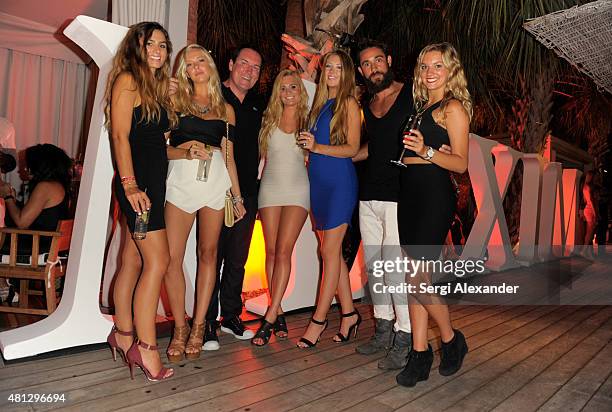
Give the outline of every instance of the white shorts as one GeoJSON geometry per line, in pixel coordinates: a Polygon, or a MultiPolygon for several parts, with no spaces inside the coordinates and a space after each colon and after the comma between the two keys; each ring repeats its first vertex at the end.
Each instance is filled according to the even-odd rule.
{"type": "Polygon", "coordinates": [[[166,194],[166,201],[171,203],[177,207],[188,213],[194,213],[205,206],[215,210],[223,209],[224,205],[226,191],[231,187],[231,182],[225,165],[223,156],[220,151],[213,151],[212,160],[207,181],[200,181],[196,180],[199,162],[199,160],[192,160],[182,159],[169,161],[166,194]]]}

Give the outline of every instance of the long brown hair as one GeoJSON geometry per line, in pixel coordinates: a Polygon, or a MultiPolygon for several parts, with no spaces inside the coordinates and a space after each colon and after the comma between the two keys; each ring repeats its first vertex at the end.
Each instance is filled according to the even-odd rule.
{"type": "Polygon", "coordinates": [[[426,53],[433,51],[437,51],[441,53],[443,64],[449,72],[447,82],[445,86],[443,101],[440,107],[440,112],[444,114],[444,107],[451,98],[460,101],[471,120],[473,112],[471,97],[467,87],[467,82],[461,62],[457,51],[450,43],[444,42],[428,45],[422,49],[418,57],[414,71],[413,96],[416,108],[419,110],[427,104],[429,98],[427,89],[421,80],[420,71],[422,62],[426,53]]]}
{"type": "Polygon", "coordinates": [[[283,69],[277,76],[274,83],[271,96],[267,107],[263,115],[262,124],[259,135],[259,141],[260,157],[264,157],[267,151],[269,138],[273,131],[273,129],[279,125],[284,107],[280,97],[281,82],[284,78],[292,76],[297,80],[300,96],[296,111],[297,119],[297,126],[299,129],[302,125],[306,125],[306,121],[308,114],[308,95],[301,79],[296,71],[288,69],[283,69]]]}
{"type": "Polygon", "coordinates": [[[187,74],[187,66],[185,61],[186,53],[191,50],[198,50],[202,52],[209,67],[208,92],[211,108],[211,112],[223,120],[227,120],[225,101],[222,94],[220,79],[217,68],[213,59],[209,52],[203,47],[197,44],[190,44],[180,54],[176,75],[178,82],[178,89],[173,101],[175,110],[183,115],[188,114],[198,116],[199,112],[192,100],[194,92],[194,86],[192,81],[187,74]]]}
{"type": "Polygon", "coordinates": [[[126,72],[132,75],[141,100],[142,114],[140,121],[159,121],[162,109],[166,110],[172,126],[176,124],[177,118],[171,108],[168,92],[170,68],[170,58],[172,47],[167,31],[157,22],[141,22],[131,26],[121,43],[113,60],[113,65],[108,77],[105,94],[105,104],[106,126],[110,128],[110,119],[112,87],[119,74],[126,72]],[[152,73],[147,62],[146,44],[156,29],[164,34],[166,41],[167,57],[163,66],[152,73]]]}
{"type": "Polygon", "coordinates": [[[337,55],[340,58],[342,67],[340,80],[338,90],[332,110],[333,116],[330,125],[330,142],[333,146],[347,143],[347,133],[348,101],[350,97],[355,95],[355,73],[353,61],[349,55],[342,50],[335,50],[326,54],[321,60],[322,74],[318,84],[309,121],[311,128],[317,120],[320,113],[324,105],[328,99],[327,77],[323,75],[327,62],[331,56],[337,55]]]}

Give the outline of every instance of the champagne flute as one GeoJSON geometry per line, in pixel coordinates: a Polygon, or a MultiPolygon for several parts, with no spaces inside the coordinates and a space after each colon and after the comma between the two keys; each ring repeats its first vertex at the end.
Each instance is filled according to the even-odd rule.
{"type": "MultiPolygon", "coordinates": [[[[422,117],[418,112],[417,114],[411,114],[401,134],[402,144],[403,147],[403,139],[408,136],[413,134],[409,131],[413,129],[418,130],[422,117]]],[[[400,156],[398,160],[391,160],[390,162],[398,166],[407,167],[402,161],[406,150],[405,145],[401,152],[400,156]]]]}

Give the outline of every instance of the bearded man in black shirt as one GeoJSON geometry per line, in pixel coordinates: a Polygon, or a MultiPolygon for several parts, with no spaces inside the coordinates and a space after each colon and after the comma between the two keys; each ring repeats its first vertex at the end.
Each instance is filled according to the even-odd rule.
{"type": "Polygon", "coordinates": [[[371,99],[363,107],[365,133],[367,141],[354,160],[367,159],[360,183],[359,222],[368,272],[368,283],[373,303],[375,322],[375,334],[369,341],[357,347],[356,352],[366,355],[388,350],[387,356],[379,361],[378,367],[382,369],[400,369],[405,366],[411,343],[411,331],[406,294],[390,294],[379,287],[401,283],[404,274],[394,273],[374,273],[375,261],[393,261],[401,255],[397,218],[397,204],[399,197],[399,167],[390,162],[398,158],[401,148],[401,132],[407,118],[413,110],[411,86],[395,81],[393,72],[389,69],[393,60],[381,43],[368,43],[359,52],[359,72],[363,77],[371,99]]]}

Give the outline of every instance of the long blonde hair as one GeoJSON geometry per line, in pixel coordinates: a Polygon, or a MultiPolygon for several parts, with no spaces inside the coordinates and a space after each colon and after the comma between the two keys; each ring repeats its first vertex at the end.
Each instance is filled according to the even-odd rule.
{"type": "Polygon", "coordinates": [[[185,59],[187,52],[191,50],[198,50],[202,52],[209,69],[209,76],[207,88],[211,107],[211,113],[224,120],[227,120],[225,101],[222,94],[220,79],[216,65],[210,53],[203,47],[197,44],[190,44],[183,49],[179,57],[179,61],[176,73],[176,77],[178,81],[178,90],[173,99],[174,109],[182,115],[193,115],[198,116],[200,113],[192,99],[194,92],[194,85],[192,80],[188,77],[185,59]]]}
{"type": "Polygon", "coordinates": [[[309,120],[311,128],[317,120],[322,109],[328,98],[327,78],[324,74],[325,67],[330,57],[335,55],[340,58],[342,67],[340,80],[338,90],[332,110],[333,116],[330,125],[330,144],[335,145],[345,144],[347,141],[347,136],[348,102],[349,98],[355,94],[355,73],[353,61],[349,55],[342,50],[335,50],[326,54],[321,61],[322,73],[317,87],[312,109],[309,120]]]}
{"type": "Polygon", "coordinates": [[[297,127],[299,128],[306,125],[308,114],[308,95],[301,79],[296,71],[287,69],[280,71],[276,78],[272,89],[272,93],[267,107],[263,115],[262,124],[259,135],[259,145],[260,157],[265,157],[267,151],[269,138],[275,128],[279,125],[284,107],[280,97],[281,83],[284,78],[289,77],[295,77],[299,88],[300,97],[297,106],[297,127]]]}
{"type": "Polygon", "coordinates": [[[172,46],[167,31],[157,22],[141,22],[131,26],[116,52],[108,78],[104,97],[105,101],[104,111],[106,117],[105,124],[107,128],[111,128],[111,107],[112,89],[115,81],[120,74],[126,72],[132,75],[141,100],[142,114],[140,121],[159,121],[162,109],[167,111],[171,126],[176,125],[177,117],[171,109],[171,105],[168,93],[170,66],[170,58],[172,51],[172,46]],[[166,40],[167,57],[162,67],[152,73],[147,62],[146,44],[156,29],[162,32],[166,40]]]}
{"type": "Polygon", "coordinates": [[[471,121],[473,113],[473,108],[470,94],[467,88],[467,82],[463,68],[457,51],[450,43],[444,42],[442,43],[430,44],[423,48],[418,56],[417,63],[414,70],[413,97],[417,111],[421,110],[427,103],[429,99],[428,91],[421,79],[420,70],[425,54],[432,51],[437,51],[441,53],[444,66],[449,72],[447,82],[445,86],[444,95],[440,109],[441,113],[444,113],[444,108],[450,99],[455,99],[461,102],[471,121]]]}

